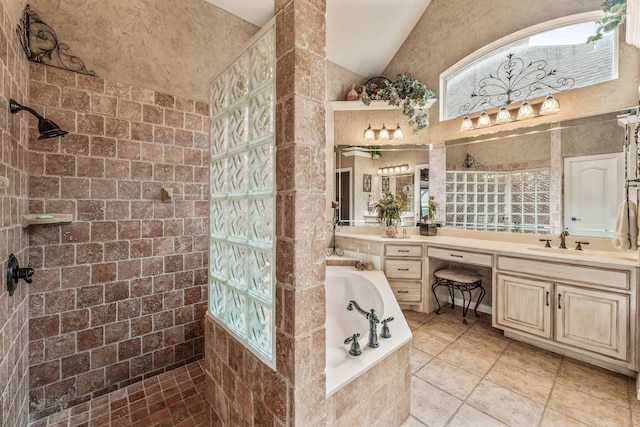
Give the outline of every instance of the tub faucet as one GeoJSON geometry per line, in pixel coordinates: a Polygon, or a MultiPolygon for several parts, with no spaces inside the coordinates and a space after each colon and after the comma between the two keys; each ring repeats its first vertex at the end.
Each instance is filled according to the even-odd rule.
{"type": "Polygon", "coordinates": [[[369,335],[368,342],[367,346],[373,348],[379,347],[377,329],[377,324],[381,322],[375,313],[375,309],[372,308],[369,312],[362,310],[358,304],[354,301],[350,300],[346,310],[352,311],[354,308],[369,321],[369,335]]]}
{"type": "Polygon", "coordinates": [[[569,234],[567,230],[563,230],[565,231],[562,231],[559,237],[560,237],[560,244],[559,248],[562,249],[567,249],[565,241],[566,236],[570,235],[569,234]]]}

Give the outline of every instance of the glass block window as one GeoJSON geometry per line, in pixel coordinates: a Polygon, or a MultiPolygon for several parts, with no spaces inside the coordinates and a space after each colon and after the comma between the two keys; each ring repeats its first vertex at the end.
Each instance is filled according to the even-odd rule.
{"type": "Polygon", "coordinates": [[[550,93],[589,86],[617,78],[617,31],[608,32],[597,44],[586,43],[587,38],[595,33],[596,21],[592,13],[563,19],[561,24],[556,20],[519,32],[516,41],[512,35],[500,40],[462,60],[441,75],[440,81],[441,105],[440,116],[443,121],[509,104],[543,97],[550,93]]]}
{"type": "Polygon", "coordinates": [[[275,211],[275,123],[275,38],[273,28],[269,28],[235,61],[211,82],[210,237],[209,310],[213,317],[270,366],[274,367],[275,332],[274,317],[275,271],[274,219],[275,211]]]}
{"type": "Polygon", "coordinates": [[[484,171],[480,172],[458,171],[449,171],[446,175],[446,225],[467,229],[497,231],[503,230],[536,233],[548,233],[550,229],[550,168],[510,172],[500,172],[484,171]]]}

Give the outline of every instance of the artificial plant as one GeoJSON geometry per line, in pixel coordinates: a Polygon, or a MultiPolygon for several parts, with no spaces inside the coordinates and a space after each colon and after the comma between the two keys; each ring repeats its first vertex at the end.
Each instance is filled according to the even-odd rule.
{"type": "Polygon", "coordinates": [[[409,73],[405,72],[397,75],[396,79],[392,81],[385,80],[382,88],[372,87],[367,87],[366,92],[362,94],[361,99],[365,105],[369,105],[372,100],[381,100],[386,101],[391,105],[400,107],[404,116],[408,118],[408,124],[413,127],[414,132],[417,133],[429,124],[428,113],[424,108],[430,99],[435,97],[435,93],[431,90],[423,83],[417,80],[409,73]]]}

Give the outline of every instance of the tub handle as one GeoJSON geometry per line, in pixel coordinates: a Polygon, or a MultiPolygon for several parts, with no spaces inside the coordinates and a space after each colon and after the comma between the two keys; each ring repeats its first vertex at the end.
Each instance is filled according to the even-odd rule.
{"type": "Polygon", "coordinates": [[[394,317],[389,317],[389,318],[382,320],[382,330],[380,334],[381,338],[390,338],[391,336],[389,328],[387,324],[388,323],[394,320],[394,317]]]}
{"type": "Polygon", "coordinates": [[[344,344],[348,344],[351,343],[349,354],[354,356],[358,356],[362,354],[362,353],[358,340],[359,336],[360,338],[360,333],[356,333],[351,336],[345,339],[344,344]]]}

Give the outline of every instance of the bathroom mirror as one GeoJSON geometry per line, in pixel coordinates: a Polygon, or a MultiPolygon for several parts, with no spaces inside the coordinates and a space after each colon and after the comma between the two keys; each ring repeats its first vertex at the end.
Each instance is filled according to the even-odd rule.
{"type": "MultiPolygon", "coordinates": [[[[635,110],[635,106],[606,114],[523,128],[480,137],[469,137],[446,141],[446,172],[429,169],[429,145],[397,146],[382,146],[376,151],[380,157],[372,156],[365,147],[335,145],[336,187],[346,191],[337,192],[345,209],[342,224],[359,225],[375,223],[364,217],[371,214],[369,207],[381,194],[384,176],[377,173],[378,168],[407,164],[413,176],[410,197],[412,201],[412,225],[420,219],[420,194],[428,194],[428,177],[444,173],[449,177],[473,180],[492,178],[498,180],[496,173],[508,180],[504,187],[509,194],[517,188],[524,191],[513,198],[520,202],[520,208],[509,207],[496,226],[487,227],[478,223],[478,217],[487,214],[479,204],[491,205],[499,201],[480,198],[478,191],[487,191],[475,181],[462,192],[453,192],[458,200],[464,199],[464,208],[456,207],[464,217],[475,215],[474,222],[458,221],[463,217],[447,210],[445,226],[518,232],[554,233],[568,227],[571,235],[606,237],[612,236],[612,225],[601,225],[590,217],[602,215],[604,210],[615,217],[617,206],[624,194],[624,165],[625,119],[620,117],[635,110]],[[579,178],[569,198],[565,184],[567,172],[575,162],[580,168],[581,162],[612,162],[616,170],[610,174],[615,185],[601,191],[588,178],[579,178]],[[546,214],[548,223],[541,217],[534,227],[523,220],[527,210],[546,214]],[[548,181],[535,186],[517,181],[545,177],[549,175],[548,181]],[[362,174],[371,175],[371,192],[363,192],[362,174]],[[526,204],[539,194],[541,205],[526,204]],[[526,193],[525,188],[530,188],[535,194],[526,193]]],[[[462,189],[449,182],[446,191],[450,203],[452,189],[462,189]]],[[[636,191],[630,191],[631,199],[636,196],[636,191]]],[[[595,163],[595,169],[600,170],[600,163],[595,163]]],[[[404,221],[403,225],[409,225],[409,221],[404,221]]]]}

